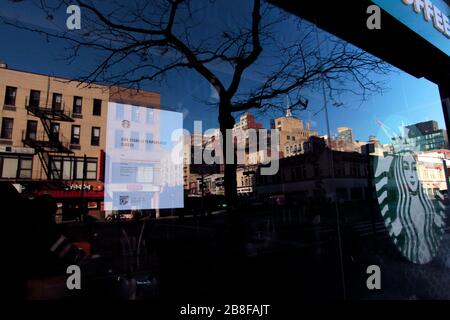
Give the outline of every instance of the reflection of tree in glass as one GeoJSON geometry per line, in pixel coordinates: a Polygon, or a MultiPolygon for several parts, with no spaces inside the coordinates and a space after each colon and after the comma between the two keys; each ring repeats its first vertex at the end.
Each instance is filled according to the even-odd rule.
{"type": "MultiPolygon", "coordinates": [[[[302,110],[307,108],[310,94],[325,87],[327,94],[332,97],[344,93],[358,94],[363,100],[369,94],[380,93],[385,87],[383,81],[377,81],[375,75],[385,75],[391,68],[381,60],[317,29],[312,24],[290,15],[265,1],[258,0],[246,1],[143,0],[125,1],[96,1],[76,0],[82,12],[82,32],[61,32],[32,27],[24,23],[4,21],[4,23],[45,35],[49,39],[66,40],[68,44],[67,57],[68,61],[80,60],[80,52],[90,52],[89,60],[96,56],[95,65],[77,79],[88,84],[98,82],[113,86],[126,87],[137,89],[165,81],[171,83],[175,72],[188,72],[189,86],[195,86],[196,79],[202,78],[214,91],[202,99],[205,106],[212,105],[217,109],[219,128],[223,137],[222,154],[227,159],[227,129],[232,129],[235,124],[234,115],[250,109],[255,109],[266,115],[268,111],[284,106],[284,100],[288,94],[293,109],[302,110]],[[323,54],[317,53],[323,49],[323,54]]],[[[224,187],[229,209],[235,206],[237,198],[236,175],[237,164],[228,162],[224,167],[224,187]]],[[[63,0],[40,0],[40,8],[48,14],[59,14],[57,9],[67,2],[63,0]]]]}

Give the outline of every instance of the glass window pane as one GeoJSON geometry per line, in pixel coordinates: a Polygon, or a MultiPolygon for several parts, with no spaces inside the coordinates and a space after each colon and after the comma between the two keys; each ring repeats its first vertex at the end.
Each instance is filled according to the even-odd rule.
{"type": "Polygon", "coordinates": [[[88,162],[87,165],[87,170],[90,171],[96,171],[97,167],[97,163],[95,162],[88,162]]]}
{"type": "Polygon", "coordinates": [[[76,163],[76,179],[81,179],[79,180],[83,179],[83,160],[78,159],[76,163]]]}
{"type": "Polygon", "coordinates": [[[63,179],[68,180],[72,180],[73,178],[73,174],[74,166],[73,161],[67,160],[64,161],[63,172],[63,179]]]}
{"type": "Polygon", "coordinates": [[[19,178],[26,179],[28,179],[32,178],[32,170],[24,170],[22,169],[19,174],[19,178]]]}
{"type": "Polygon", "coordinates": [[[17,174],[18,163],[18,159],[16,158],[3,158],[2,178],[15,178],[17,174]]]}
{"type": "Polygon", "coordinates": [[[22,159],[21,162],[21,169],[31,169],[32,167],[32,160],[30,159],[22,159]]]}
{"type": "Polygon", "coordinates": [[[87,172],[86,179],[95,180],[97,178],[96,171],[92,172],[87,172]]]}

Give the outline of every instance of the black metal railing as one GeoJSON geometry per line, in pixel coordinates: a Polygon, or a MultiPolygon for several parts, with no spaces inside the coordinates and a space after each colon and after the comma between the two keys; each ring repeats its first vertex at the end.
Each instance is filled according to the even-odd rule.
{"type": "Polygon", "coordinates": [[[50,120],[66,121],[71,122],[75,121],[72,119],[70,110],[66,106],[65,101],[60,104],[53,104],[50,106],[43,106],[39,101],[29,100],[29,97],[27,95],[25,103],[26,110],[32,114],[40,118],[46,118],[50,120]]]}

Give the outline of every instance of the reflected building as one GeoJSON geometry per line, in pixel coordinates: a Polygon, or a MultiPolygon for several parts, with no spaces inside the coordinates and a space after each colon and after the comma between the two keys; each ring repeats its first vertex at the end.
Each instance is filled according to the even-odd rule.
{"type": "Polygon", "coordinates": [[[354,141],[353,138],[353,132],[351,128],[347,127],[340,127],[337,129],[338,135],[338,140],[346,142],[351,143],[354,141]]]}
{"type": "Polygon", "coordinates": [[[0,180],[14,181],[23,192],[51,194],[62,205],[79,206],[81,185],[84,184],[84,197],[89,200],[87,206],[97,213],[103,210],[103,189],[108,103],[113,102],[160,109],[160,93],[105,86],[98,84],[80,85],[79,82],[64,78],[12,69],[3,64],[0,68],[0,96],[2,100],[0,126],[0,180]]]}
{"type": "Polygon", "coordinates": [[[404,143],[402,138],[408,139],[407,143],[416,146],[418,151],[427,151],[444,149],[448,149],[448,139],[446,130],[439,128],[437,121],[427,121],[405,126],[403,129],[403,137],[393,137],[393,145],[394,151],[398,149],[399,151],[401,148],[401,144],[404,143]]]}
{"type": "Polygon", "coordinates": [[[204,181],[207,176],[214,174],[221,174],[223,170],[222,166],[218,164],[211,164],[211,165],[203,163],[203,152],[206,148],[210,154],[219,140],[219,130],[217,129],[215,135],[204,135],[196,133],[183,136],[183,184],[186,195],[199,195],[206,191],[204,181]]]}
{"type": "Polygon", "coordinates": [[[279,147],[280,157],[283,158],[289,157],[301,154],[304,152],[303,147],[304,142],[308,140],[310,137],[319,135],[318,134],[317,130],[312,130],[310,121],[303,122],[303,120],[297,118],[292,115],[292,111],[290,107],[288,107],[285,116],[272,120],[271,128],[279,130],[280,143],[279,147]]]}
{"type": "Polygon", "coordinates": [[[367,181],[367,157],[355,152],[344,152],[331,150],[327,147],[324,138],[312,137],[305,143],[307,147],[304,154],[286,158],[280,160],[280,170],[276,175],[270,176],[261,175],[258,170],[256,182],[257,195],[262,198],[273,197],[281,197],[288,201],[294,199],[299,202],[303,202],[312,200],[328,202],[340,202],[364,200],[370,198],[367,181]],[[334,174],[331,172],[330,159],[334,162],[334,174]]]}
{"type": "Polygon", "coordinates": [[[439,191],[441,192],[447,190],[448,186],[447,187],[446,177],[448,174],[449,170],[447,162],[445,160],[450,158],[450,150],[438,150],[432,151],[424,152],[417,154],[417,173],[420,180],[423,186],[424,190],[428,195],[431,198],[435,197],[439,191]]]}

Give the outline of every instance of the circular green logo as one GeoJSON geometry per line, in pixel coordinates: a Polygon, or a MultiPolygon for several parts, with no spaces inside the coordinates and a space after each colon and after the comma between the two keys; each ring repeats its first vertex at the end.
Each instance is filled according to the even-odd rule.
{"type": "MultiPolygon", "coordinates": [[[[375,187],[380,208],[385,224],[394,243],[404,257],[417,264],[424,264],[432,260],[436,256],[445,231],[445,207],[443,203],[444,196],[439,190],[435,190],[435,195],[431,196],[426,191],[418,174],[418,166],[417,155],[411,151],[406,151],[393,155],[376,158],[374,165],[375,169],[375,187]]],[[[438,159],[434,160],[443,161],[438,159]]]]}

